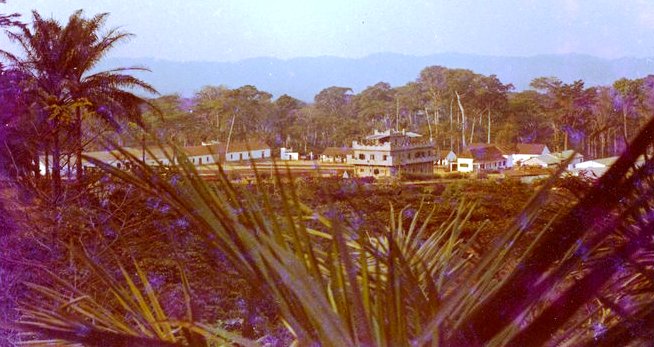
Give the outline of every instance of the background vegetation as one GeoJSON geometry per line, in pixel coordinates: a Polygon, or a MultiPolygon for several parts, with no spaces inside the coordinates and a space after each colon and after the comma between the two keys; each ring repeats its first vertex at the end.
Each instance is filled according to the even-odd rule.
{"type": "Polygon", "coordinates": [[[613,87],[586,88],[581,81],[567,85],[551,77],[533,81],[535,90],[515,93],[495,78],[463,70],[427,67],[416,81],[395,89],[382,82],[354,96],[348,88],[330,87],[319,93],[311,105],[284,95],[273,101],[271,95],[248,85],[240,88],[206,87],[192,101],[169,95],[150,100],[132,94],[134,86],[154,93],[148,84],[129,76],[130,67],[94,73],[92,67],[114,43],[130,35],[113,30],[100,34],[106,14],[87,18],[77,11],[65,25],[35,14],[31,26],[14,23],[15,17],[0,16],[0,24],[14,26],[11,36],[23,47],[24,57],[3,53],[12,65],[1,69],[3,172],[0,199],[0,274],[4,288],[0,299],[4,342],[17,343],[141,346],[286,345],[365,346],[444,345],[648,345],[652,342],[654,247],[652,221],[654,121],[649,119],[652,78],[617,81],[613,87]],[[263,137],[272,143],[315,152],[328,145],[343,145],[372,128],[403,127],[431,135],[439,148],[460,148],[475,141],[546,141],[554,150],[573,146],[590,156],[622,153],[606,175],[595,182],[558,177],[530,186],[511,181],[463,180],[421,187],[350,180],[297,179],[279,167],[271,177],[248,184],[235,184],[219,169],[218,181],[203,181],[188,161],[163,173],[133,158],[132,171],[122,171],[97,161],[102,171],[64,180],[53,170],[41,178],[36,166],[40,152],[56,157],[78,157],[83,149],[164,141],[173,146],[223,138],[233,125],[235,138],[263,137]]]}

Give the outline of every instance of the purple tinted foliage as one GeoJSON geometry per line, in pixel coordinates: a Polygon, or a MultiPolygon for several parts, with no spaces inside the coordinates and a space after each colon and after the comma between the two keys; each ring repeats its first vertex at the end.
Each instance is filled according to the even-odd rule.
{"type": "Polygon", "coordinates": [[[280,146],[284,143],[284,139],[282,139],[282,135],[280,134],[276,134],[275,137],[274,142],[276,146],[280,146]]]}
{"type": "Polygon", "coordinates": [[[357,187],[356,183],[352,181],[348,181],[340,185],[340,189],[339,190],[340,194],[347,196],[351,194],[356,193],[357,189],[357,187]]]}
{"type": "Polygon", "coordinates": [[[163,203],[161,199],[149,197],[146,201],[146,206],[151,209],[154,210],[158,211],[159,213],[166,214],[170,212],[170,206],[167,204],[163,203]]]}
{"type": "Polygon", "coordinates": [[[115,231],[111,226],[107,225],[106,224],[103,228],[103,232],[104,236],[110,239],[113,239],[117,237],[117,233],[115,231]]]}
{"type": "Polygon", "coordinates": [[[283,345],[282,340],[272,335],[267,335],[257,341],[260,343],[264,346],[279,346],[283,345]]]}
{"type": "Polygon", "coordinates": [[[415,216],[416,212],[417,211],[413,208],[409,208],[404,211],[404,217],[409,218],[413,218],[415,216]]]}
{"type": "Polygon", "coordinates": [[[529,224],[529,220],[528,216],[524,213],[520,213],[518,217],[519,219],[519,224],[521,229],[526,229],[529,224]]]}
{"type": "Polygon", "coordinates": [[[171,177],[170,182],[173,186],[177,186],[181,181],[181,176],[178,174],[176,174],[171,177]]]}
{"type": "Polygon", "coordinates": [[[599,322],[592,324],[593,332],[593,337],[596,339],[606,331],[606,328],[604,324],[600,322],[599,322]]]}
{"type": "Polygon", "coordinates": [[[92,332],[90,327],[86,325],[79,324],[75,326],[75,334],[79,336],[86,336],[90,334],[92,332]]]}
{"type": "Polygon", "coordinates": [[[520,143],[528,143],[535,142],[537,136],[534,130],[532,132],[528,134],[524,134],[518,138],[520,143]]]}
{"type": "Polygon", "coordinates": [[[344,219],[344,217],[342,213],[335,209],[331,209],[327,211],[326,210],[325,217],[326,217],[331,220],[337,219],[335,220],[343,221],[344,219]]]}
{"type": "Polygon", "coordinates": [[[163,287],[166,281],[165,282],[165,277],[161,275],[156,273],[150,272],[147,277],[152,287],[156,290],[161,290],[163,287]]]}
{"type": "Polygon", "coordinates": [[[182,218],[178,218],[175,222],[175,226],[182,229],[186,229],[188,228],[190,224],[186,218],[184,217],[180,217],[182,218]]]}
{"type": "Polygon", "coordinates": [[[212,253],[215,259],[216,258],[219,262],[223,263],[225,263],[227,262],[227,258],[223,252],[217,249],[212,249],[212,253]]]}
{"type": "Polygon", "coordinates": [[[643,101],[644,105],[650,110],[654,110],[654,75],[648,75],[643,81],[642,87],[643,101]]]}
{"type": "Polygon", "coordinates": [[[581,129],[576,129],[570,126],[564,126],[563,129],[568,135],[568,140],[569,142],[573,147],[580,146],[585,136],[585,132],[581,129]]]}
{"type": "MultiPolygon", "coordinates": [[[[354,231],[358,230],[363,226],[365,225],[365,220],[358,215],[355,215],[350,221],[350,225],[354,231]]],[[[357,236],[358,236],[358,234],[354,234],[357,236]]]]}
{"type": "Polygon", "coordinates": [[[577,243],[577,249],[575,253],[578,256],[584,261],[588,260],[589,252],[589,250],[583,242],[582,240],[577,240],[576,245],[577,243]]]}

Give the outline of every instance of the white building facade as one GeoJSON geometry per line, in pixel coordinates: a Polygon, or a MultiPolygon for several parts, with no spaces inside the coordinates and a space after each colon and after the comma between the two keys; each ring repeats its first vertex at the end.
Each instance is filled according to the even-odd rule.
{"type": "Polygon", "coordinates": [[[354,166],[356,177],[394,177],[400,175],[433,175],[433,163],[435,159],[435,151],[431,142],[422,140],[421,135],[410,132],[391,130],[380,132],[375,130],[374,134],[367,137],[361,141],[353,141],[352,148],[352,156],[349,163],[354,166]]]}

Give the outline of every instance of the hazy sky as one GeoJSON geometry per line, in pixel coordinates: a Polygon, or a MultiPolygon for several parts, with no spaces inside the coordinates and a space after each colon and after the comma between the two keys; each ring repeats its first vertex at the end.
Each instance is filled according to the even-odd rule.
{"type": "MultiPolygon", "coordinates": [[[[24,21],[31,20],[30,10],[35,9],[45,17],[52,16],[64,22],[75,9],[84,8],[88,16],[101,12],[111,12],[108,27],[118,26],[137,35],[131,42],[115,49],[111,56],[122,57],[150,57],[173,60],[233,61],[245,58],[267,56],[282,58],[328,55],[347,57],[359,57],[380,52],[391,52],[415,55],[450,52],[496,55],[526,56],[540,54],[579,53],[611,58],[627,56],[654,56],[654,0],[436,0],[432,1],[340,0],[188,0],[180,1],[158,0],[8,0],[5,5],[0,4],[0,13],[22,12],[24,21]]],[[[0,43],[4,48],[8,44],[3,35],[0,43]]]]}

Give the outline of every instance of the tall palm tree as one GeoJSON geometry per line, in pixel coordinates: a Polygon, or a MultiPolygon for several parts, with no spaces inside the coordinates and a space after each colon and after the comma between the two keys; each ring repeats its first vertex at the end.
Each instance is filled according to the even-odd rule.
{"type": "Polygon", "coordinates": [[[130,91],[137,88],[153,94],[157,94],[156,90],[150,85],[124,72],[133,71],[149,71],[141,67],[117,68],[99,72],[91,72],[108,52],[112,48],[118,43],[128,40],[133,34],[122,32],[114,28],[103,34],[98,33],[107,21],[108,13],[99,14],[89,19],[83,18],[81,9],[72,15],[65,29],[64,39],[74,47],[73,53],[68,61],[71,75],[67,80],[71,93],[71,100],[76,103],[74,128],[77,141],[77,169],[78,179],[82,174],[82,164],[81,155],[83,147],[81,142],[82,136],[82,109],[86,104],[93,113],[117,127],[116,116],[141,124],[140,114],[141,106],[150,103],[130,91]]]}
{"type": "Polygon", "coordinates": [[[53,152],[53,185],[56,197],[60,188],[60,163],[61,149],[60,138],[62,131],[71,131],[76,142],[77,166],[78,178],[82,176],[82,116],[85,112],[99,117],[117,126],[116,118],[121,117],[140,123],[140,107],[149,102],[131,91],[137,89],[156,94],[156,90],[150,85],[126,73],[132,71],[148,71],[141,67],[117,68],[99,72],[92,71],[113,46],[130,38],[132,34],[111,29],[102,34],[101,30],[109,17],[107,13],[98,14],[90,18],[83,17],[83,10],[78,10],[71,15],[65,27],[54,19],[44,19],[34,10],[31,28],[25,27],[19,28],[17,32],[8,32],[9,38],[20,45],[23,52],[22,57],[0,50],[0,54],[29,74],[36,81],[38,102],[49,114],[48,121],[52,130],[51,137],[53,152]]]}

